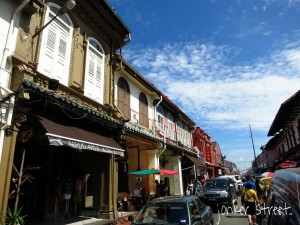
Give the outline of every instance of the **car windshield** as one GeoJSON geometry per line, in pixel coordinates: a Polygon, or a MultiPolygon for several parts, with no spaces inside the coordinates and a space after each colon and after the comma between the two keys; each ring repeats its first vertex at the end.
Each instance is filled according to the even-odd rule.
{"type": "Polygon", "coordinates": [[[189,223],[188,218],[188,214],[186,204],[182,202],[162,202],[158,203],[152,203],[148,204],[140,211],[136,217],[133,222],[135,224],[158,224],[156,225],[165,224],[187,224],[189,223]]]}
{"type": "Polygon", "coordinates": [[[222,188],[227,187],[227,183],[225,179],[218,179],[216,180],[207,180],[204,185],[204,187],[209,188],[222,188]]]}
{"type": "Polygon", "coordinates": [[[235,176],[236,180],[240,180],[241,179],[239,175],[237,175],[235,176]]]}

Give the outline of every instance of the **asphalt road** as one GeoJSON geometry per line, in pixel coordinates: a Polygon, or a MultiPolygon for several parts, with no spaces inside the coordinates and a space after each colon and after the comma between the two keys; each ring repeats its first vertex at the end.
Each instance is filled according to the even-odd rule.
{"type": "MultiPolygon", "coordinates": [[[[234,210],[224,207],[220,207],[216,209],[215,208],[213,209],[214,213],[213,214],[215,225],[248,225],[247,214],[246,216],[245,212],[241,206],[241,204],[240,195],[238,198],[238,204],[234,206],[235,208],[234,210]]],[[[257,218],[257,223],[260,225],[261,223],[261,219],[262,219],[260,215],[258,215],[257,218]]]]}

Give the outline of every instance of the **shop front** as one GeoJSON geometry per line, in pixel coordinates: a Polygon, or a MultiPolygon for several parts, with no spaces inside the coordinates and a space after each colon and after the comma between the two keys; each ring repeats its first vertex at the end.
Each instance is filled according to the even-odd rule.
{"type": "Polygon", "coordinates": [[[38,91],[30,94],[30,101],[21,99],[17,103],[15,117],[24,118],[19,124],[13,162],[12,181],[9,193],[8,207],[12,208],[16,201],[16,196],[20,197],[18,207],[22,207],[22,214],[26,216],[26,220],[29,224],[38,221],[53,220],[57,221],[79,215],[103,218],[113,218],[115,211],[115,196],[116,170],[115,157],[124,157],[124,149],[114,140],[117,130],[87,112],[85,116],[79,117],[77,113],[81,110],[71,102],[58,104],[58,99],[38,91]],[[18,183],[20,173],[22,177],[22,184],[18,183]],[[18,184],[20,188],[19,194],[17,190],[18,184]]]}

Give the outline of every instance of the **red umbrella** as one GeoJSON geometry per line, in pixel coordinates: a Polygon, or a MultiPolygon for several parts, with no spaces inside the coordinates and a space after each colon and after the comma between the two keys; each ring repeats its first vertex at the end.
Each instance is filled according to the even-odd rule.
{"type": "Polygon", "coordinates": [[[283,163],[279,164],[279,167],[282,168],[293,168],[297,166],[296,163],[292,162],[288,160],[284,161],[283,163]]]}
{"type": "Polygon", "coordinates": [[[165,175],[174,175],[179,174],[179,172],[174,170],[157,169],[145,169],[147,170],[142,170],[138,171],[130,172],[127,174],[138,175],[148,175],[152,174],[165,175]]]}
{"type": "Polygon", "coordinates": [[[179,174],[179,172],[174,170],[168,170],[162,169],[158,169],[159,172],[160,170],[160,175],[172,175],[179,174]]]}
{"type": "Polygon", "coordinates": [[[273,176],[273,172],[263,172],[265,173],[261,174],[261,176],[268,177],[272,177],[273,176]]]}

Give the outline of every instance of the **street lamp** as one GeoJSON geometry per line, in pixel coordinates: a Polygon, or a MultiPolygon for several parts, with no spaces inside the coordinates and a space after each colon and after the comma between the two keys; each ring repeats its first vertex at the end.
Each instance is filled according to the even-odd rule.
{"type": "Polygon", "coordinates": [[[62,8],[60,8],[60,9],[56,15],[42,27],[32,36],[32,40],[33,39],[37,36],[52,22],[59,16],[62,15],[67,12],[73,9],[76,5],[76,4],[75,0],[68,0],[62,8]]]}

